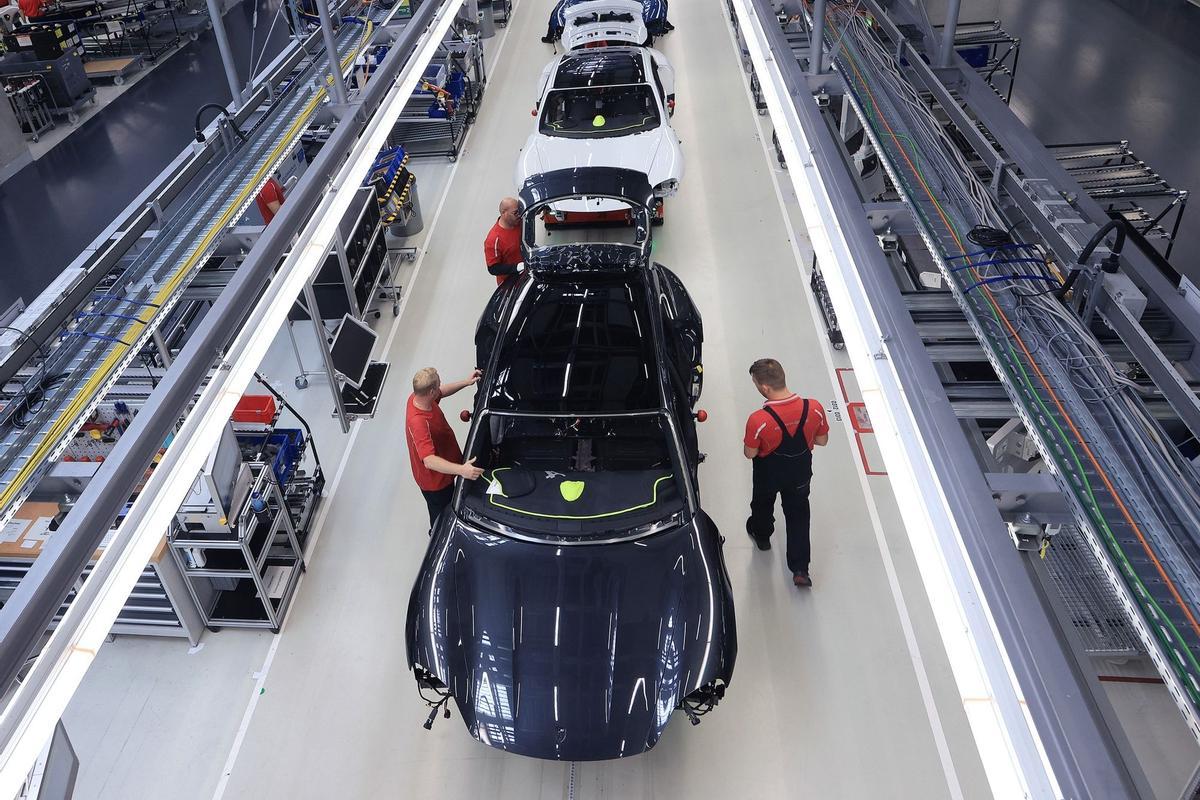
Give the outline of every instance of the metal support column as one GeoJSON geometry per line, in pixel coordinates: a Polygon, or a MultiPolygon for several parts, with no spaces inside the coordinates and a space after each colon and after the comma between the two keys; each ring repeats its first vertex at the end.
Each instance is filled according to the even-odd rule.
{"type": "Polygon", "coordinates": [[[158,352],[164,368],[169,368],[173,362],[169,346],[167,344],[164,337],[159,329],[155,329],[152,334],[152,338],[158,352]]]}
{"type": "MultiPolygon", "coordinates": [[[[334,103],[343,107],[347,102],[347,92],[341,70],[332,22],[328,4],[328,0],[316,0],[315,4],[317,7],[323,39],[327,51],[330,55],[329,61],[332,80],[332,91],[334,103]]],[[[210,4],[215,0],[209,0],[210,4]]]]}
{"type": "Polygon", "coordinates": [[[815,0],[812,15],[813,25],[810,43],[809,70],[812,75],[818,75],[822,72],[823,60],[823,39],[825,24],[826,0],[815,0]]]}
{"type": "Polygon", "coordinates": [[[951,66],[954,50],[954,43],[960,11],[961,0],[949,0],[944,28],[943,29],[941,49],[939,55],[939,66],[946,67],[951,66]]]}
{"type": "Polygon", "coordinates": [[[207,5],[214,33],[216,37],[226,79],[231,93],[232,101],[231,107],[234,111],[241,107],[241,85],[228,37],[221,12],[219,0],[207,0],[207,5]]]}
{"type": "Polygon", "coordinates": [[[318,345],[334,399],[336,414],[344,434],[349,432],[349,423],[346,417],[346,412],[342,400],[341,389],[327,339],[327,333],[317,303],[311,278],[305,285],[303,293],[315,331],[318,345]]]}

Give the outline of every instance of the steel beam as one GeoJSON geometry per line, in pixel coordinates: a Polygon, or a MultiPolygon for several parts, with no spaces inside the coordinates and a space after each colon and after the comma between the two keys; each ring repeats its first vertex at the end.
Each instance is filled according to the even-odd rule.
{"type": "Polygon", "coordinates": [[[942,33],[942,39],[939,57],[939,66],[946,67],[950,65],[954,56],[954,45],[960,13],[961,0],[949,0],[946,14],[945,23],[942,33]]]}
{"type": "MultiPolygon", "coordinates": [[[[1097,308],[1103,319],[1117,334],[1168,401],[1194,437],[1200,438],[1200,404],[1195,393],[1187,384],[1164,352],[1163,343],[1152,340],[1138,320],[1134,318],[1121,300],[1113,295],[1113,290],[1107,283],[1103,283],[1096,290],[1099,294],[1097,308]]],[[[1190,354],[1175,360],[1186,360],[1190,354]]]]}
{"type": "MultiPolygon", "coordinates": [[[[329,8],[329,0],[314,0],[317,7],[321,31],[327,53],[337,54],[336,41],[329,8]]],[[[339,62],[336,58],[330,57],[330,78],[332,82],[333,98],[335,104],[339,106],[345,106],[347,102],[347,92],[339,62]]],[[[211,3],[216,0],[207,0],[211,3]]]]}
{"type": "MultiPolygon", "coordinates": [[[[236,110],[242,106],[241,85],[225,26],[219,0],[206,0],[213,31],[216,38],[226,80],[231,93],[231,107],[236,110]]],[[[332,47],[329,52],[337,52],[332,47]]]]}

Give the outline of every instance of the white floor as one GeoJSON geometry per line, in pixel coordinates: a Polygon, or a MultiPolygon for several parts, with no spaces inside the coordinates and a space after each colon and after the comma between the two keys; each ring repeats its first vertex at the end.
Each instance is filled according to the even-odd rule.
{"type": "MultiPolygon", "coordinates": [[[[745,416],[759,403],[745,372],[752,359],[770,355],[785,363],[793,389],[845,408],[833,369],[847,364],[829,349],[807,298],[807,244],[792,242],[762,138],[719,0],[691,0],[671,8],[677,31],[660,44],[679,74],[677,127],[689,169],[664,227],[655,231],[655,257],[679,273],[704,315],[707,332],[701,449],[710,454],[701,474],[704,505],[727,536],[726,555],[736,597],[740,647],[736,674],[725,702],[697,728],[677,719],[655,751],[623,761],[593,764],[565,765],[505,755],[471,740],[456,716],[424,732],[425,711],[405,665],[403,629],[408,594],[427,540],[424,505],[410,475],[402,428],[408,378],[420,366],[435,365],[451,380],[471,370],[474,322],[495,284],[482,265],[480,246],[500,197],[512,193],[512,164],[528,132],[535,79],[552,52],[539,41],[552,0],[518,0],[512,24],[491,41],[490,59],[503,46],[477,126],[456,166],[417,162],[427,226],[415,275],[404,275],[405,306],[394,326],[387,310],[377,324],[393,369],[379,416],[343,437],[328,417],[332,401],[322,381],[296,391],[294,358],[282,337],[263,368],[311,418],[331,480],[326,516],[293,609],[280,636],[232,631],[207,636],[199,653],[171,641],[120,639],[104,648],[66,717],[83,765],[78,796],[90,798],[285,798],[468,797],[529,798],[976,798],[988,795],[984,777],[886,477],[866,477],[858,444],[844,421],[835,422],[830,445],[817,454],[813,498],[814,590],[793,589],[780,546],[766,554],[755,550],[743,533],[751,479],[739,445],[745,416]],[[902,613],[913,627],[912,641],[903,634],[902,613]],[[931,701],[922,700],[921,679],[931,687],[931,701]]],[[[469,404],[465,395],[446,402],[448,418],[469,404]]]]}

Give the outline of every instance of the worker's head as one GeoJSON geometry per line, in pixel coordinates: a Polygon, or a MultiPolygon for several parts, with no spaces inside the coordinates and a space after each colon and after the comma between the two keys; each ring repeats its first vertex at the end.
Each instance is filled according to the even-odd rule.
{"type": "Polygon", "coordinates": [[[506,197],[500,202],[499,209],[499,217],[501,224],[509,228],[517,227],[521,224],[520,203],[516,198],[506,197]]]}
{"type": "Polygon", "coordinates": [[[777,392],[786,388],[786,376],[783,368],[777,360],[769,358],[757,359],[750,367],[749,371],[755,386],[764,397],[768,396],[772,391],[777,392]]]}
{"type": "Polygon", "coordinates": [[[417,371],[412,382],[414,394],[423,399],[437,399],[440,395],[440,377],[436,369],[432,367],[426,367],[417,371]]]}

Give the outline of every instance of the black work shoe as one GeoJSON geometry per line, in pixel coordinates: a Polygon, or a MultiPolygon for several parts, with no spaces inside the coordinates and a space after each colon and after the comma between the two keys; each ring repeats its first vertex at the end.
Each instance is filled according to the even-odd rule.
{"type": "Polygon", "coordinates": [[[809,575],[804,572],[794,573],[793,580],[795,586],[802,588],[811,588],[813,584],[809,575]]]}
{"type": "Polygon", "coordinates": [[[746,531],[748,535],[754,542],[757,548],[761,551],[769,551],[771,548],[770,537],[764,538],[756,536],[751,530],[750,525],[751,520],[747,517],[746,526],[746,531]]]}
{"type": "Polygon", "coordinates": [[[552,43],[555,41],[554,37],[548,36],[543,36],[540,40],[544,43],[552,43]]]}

